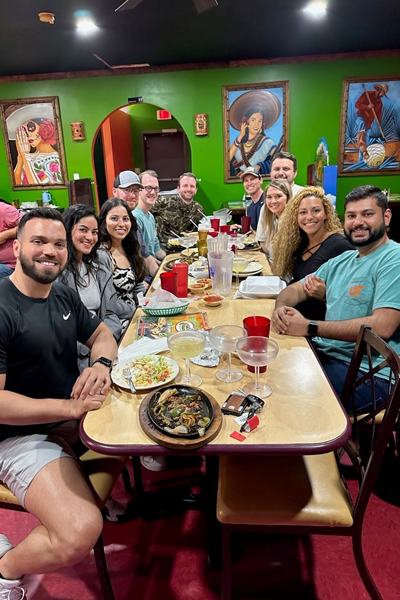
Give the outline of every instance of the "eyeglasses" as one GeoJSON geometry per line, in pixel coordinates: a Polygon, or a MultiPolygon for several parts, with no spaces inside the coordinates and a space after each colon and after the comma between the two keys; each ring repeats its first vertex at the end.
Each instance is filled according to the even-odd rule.
{"type": "Polygon", "coordinates": [[[135,188],[131,187],[127,187],[129,188],[120,188],[118,189],[122,189],[123,192],[130,194],[138,195],[140,191],[140,188],[136,187],[135,188]]]}
{"type": "Polygon", "coordinates": [[[144,185],[144,190],[148,193],[157,193],[161,190],[160,189],[159,187],[145,186],[144,185]]]}

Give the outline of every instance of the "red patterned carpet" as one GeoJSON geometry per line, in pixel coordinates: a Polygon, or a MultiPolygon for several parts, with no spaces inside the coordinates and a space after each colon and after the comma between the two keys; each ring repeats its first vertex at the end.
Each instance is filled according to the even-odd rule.
{"type": "MultiPolygon", "coordinates": [[[[124,524],[105,523],[104,535],[108,564],[117,600],[218,600],[220,595],[221,572],[208,570],[206,550],[206,519],[203,513],[193,510],[179,513],[179,506],[175,506],[177,514],[145,522],[138,517],[124,524]]],[[[274,536],[269,538],[247,535],[235,540],[235,567],[233,595],[234,599],[284,600],[369,600],[358,574],[353,559],[350,539],[312,536],[301,538],[274,536]]],[[[368,563],[385,600],[400,600],[400,462],[390,456],[384,466],[365,521],[364,544],[368,563]]],[[[82,564],[40,578],[38,589],[28,600],[102,600],[92,554],[82,564]]],[[[203,476],[198,460],[184,459],[170,459],[170,469],[156,474],[145,472],[145,488],[154,491],[189,482],[195,492],[201,484],[203,476]]],[[[34,526],[35,520],[29,515],[0,510],[0,530],[16,543],[34,526]]],[[[126,504],[129,498],[119,481],[114,494],[115,498],[126,504]]]]}

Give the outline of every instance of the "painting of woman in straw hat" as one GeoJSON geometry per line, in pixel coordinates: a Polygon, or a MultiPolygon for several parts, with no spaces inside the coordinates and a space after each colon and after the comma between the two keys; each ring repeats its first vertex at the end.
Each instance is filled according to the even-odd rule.
{"type": "Polygon", "coordinates": [[[59,122],[57,98],[43,98],[2,101],[1,106],[3,130],[9,162],[10,175],[13,183],[13,190],[28,187],[32,189],[54,188],[66,185],[66,173],[59,122]]]}
{"type": "Polygon", "coordinates": [[[345,79],[344,84],[341,125],[340,153],[339,160],[341,175],[357,175],[361,172],[365,173],[395,172],[400,169],[400,83],[398,79],[373,80],[369,79],[345,79]]]}
{"type": "Polygon", "coordinates": [[[238,86],[224,86],[225,145],[226,180],[235,181],[243,176],[243,172],[250,166],[256,168],[261,175],[269,176],[270,170],[270,164],[274,153],[283,149],[286,145],[287,131],[287,110],[286,103],[288,82],[281,82],[274,84],[257,84],[253,86],[249,84],[238,86]]]}

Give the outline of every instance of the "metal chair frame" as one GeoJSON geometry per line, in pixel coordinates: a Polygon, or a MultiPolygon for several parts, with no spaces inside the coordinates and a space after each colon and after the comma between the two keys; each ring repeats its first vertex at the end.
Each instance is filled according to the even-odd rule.
{"type": "MultiPolygon", "coordinates": [[[[229,600],[231,596],[231,532],[240,531],[291,534],[301,535],[306,534],[314,534],[344,536],[351,537],[354,557],[359,574],[372,600],[383,600],[381,595],[366,565],[362,547],[362,529],[364,516],[372,493],[387,446],[391,438],[400,407],[400,360],[398,355],[378,336],[366,326],[362,326],[358,337],[345,385],[344,399],[350,398],[357,386],[369,376],[373,386],[373,376],[385,366],[389,366],[391,373],[389,392],[387,397],[377,411],[374,393],[374,405],[370,419],[375,419],[376,412],[385,410],[385,414],[380,425],[376,430],[375,440],[368,462],[363,465],[355,448],[346,444],[344,448],[359,473],[359,490],[355,502],[351,502],[353,509],[353,524],[349,527],[286,525],[250,525],[222,523],[223,590],[222,595],[222,600],[229,600]],[[362,358],[366,353],[369,359],[370,368],[368,373],[360,379],[358,373],[362,358]],[[377,368],[372,366],[372,351],[378,352],[384,359],[377,368]]],[[[246,482],[242,480],[242,486],[246,488],[246,482]]]]}

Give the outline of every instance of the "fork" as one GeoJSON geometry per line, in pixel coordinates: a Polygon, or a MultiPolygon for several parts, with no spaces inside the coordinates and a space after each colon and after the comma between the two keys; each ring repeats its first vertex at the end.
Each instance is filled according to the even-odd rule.
{"type": "Polygon", "coordinates": [[[134,393],[136,392],[136,388],[132,380],[132,374],[130,368],[124,368],[123,371],[123,375],[125,379],[129,382],[131,392],[134,393]]]}

